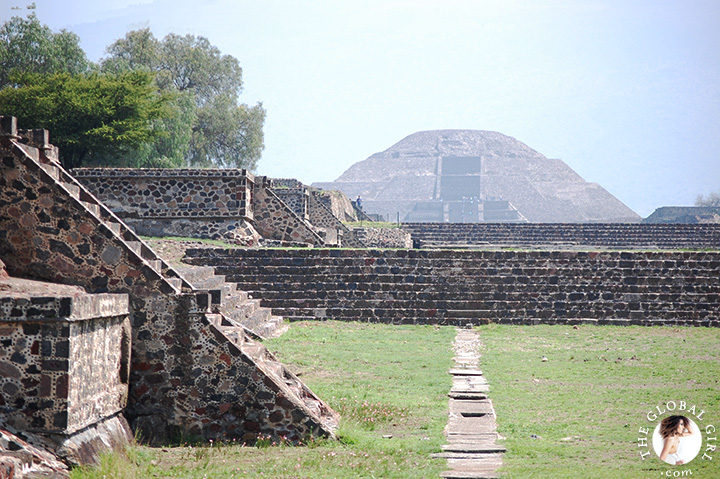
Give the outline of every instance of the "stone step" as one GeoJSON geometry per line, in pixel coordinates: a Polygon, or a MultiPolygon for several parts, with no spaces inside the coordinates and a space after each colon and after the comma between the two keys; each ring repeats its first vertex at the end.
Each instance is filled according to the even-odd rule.
{"type": "Polygon", "coordinates": [[[51,163],[40,163],[40,166],[53,178],[60,183],[61,179],[61,173],[58,167],[55,165],[51,163]]]}
{"type": "Polygon", "coordinates": [[[142,249],[142,243],[139,241],[126,241],[126,243],[138,256],[142,257],[141,253],[142,249]]]}
{"type": "Polygon", "coordinates": [[[194,264],[207,264],[218,267],[234,267],[241,271],[264,266],[268,268],[282,267],[290,269],[299,267],[321,269],[330,267],[401,268],[432,265],[436,267],[460,267],[476,265],[490,265],[495,267],[560,265],[587,264],[596,264],[600,262],[612,262],[629,266],[637,262],[666,267],[697,264],[702,265],[703,261],[717,260],[717,251],[672,252],[672,255],[656,251],[587,251],[531,250],[523,251],[489,250],[458,251],[416,250],[402,252],[396,251],[383,252],[374,250],[349,250],[341,256],[327,255],[321,250],[290,251],[262,250],[228,250],[220,251],[213,249],[200,250],[189,248],[185,261],[194,264]]]}
{"type": "Polygon", "coordinates": [[[645,291],[658,294],[692,293],[694,289],[698,289],[697,293],[718,294],[716,274],[683,276],[678,273],[677,275],[659,276],[628,276],[613,278],[574,278],[562,276],[539,278],[535,281],[531,281],[526,277],[509,276],[505,277],[482,278],[477,276],[448,278],[439,280],[408,281],[407,277],[398,278],[394,283],[391,279],[375,278],[364,278],[359,281],[348,280],[344,281],[342,277],[334,276],[327,281],[309,276],[302,278],[254,275],[247,277],[240,277],[231,274],[226,276],[226,281],[240,284],[241,289],[252,291],[273,291],[288,292],[287,297],[295,293],[299,299],[303,297],[302,292],[313,291],[313,296],[325,297],[329,299],[352,295],[360,295],[368,291],[385,292],[391,297],[401,297],[409,292],[416,294],[431,294],[451,288],[469,289],[471,294],[513,292],[518,288],[527,291],[532,289],[556,293],[579,292],[600,294],[611,293],[619,288],[628,293],[637,293],[645,291]]]}
{"type": "Polygon", "coordinates": [[[387,293],[379,291],[337,291],[331,295],[308,289],[300,291],[287,289],[282,291],[258,290],[249,285],[239,284],[240,288],[271,303],[282,301],[290,301],[299,306],[306,304],[324,304],[340,301],[372,301],[379,302],[381,307],[385,304],[393,303],[398,307],[403,307],[399,302],[423,305],[429,309],[464,309],[456,307],[457,303],[471,305],[476,308],[483,303],[498,303],[502,304],[512,301],[540,306],[545,308],[550,307],[561,306],[565,303],[576,304],[587,302],[614,304],[619,302],[632,303],[709,304],[720,304],[720,285],[711,285],[699,287],[692,286],[695,292],[686,291],[691,287],[676,288],[676,292],[628,291],[615,293],[606,291],[593,292],[573,290],[569,292],[545,288],[522,288],[523,290],[509,291],[507,287],[502,291],[476,291],[472,289],[488,289],[483,287],[469,286],[462,291],[397,291],[389,298],[387,293]]]}
{"type": "Polygon", "coordinates": [[[226,326],[218,328],[221,329],[227,338],[229,338],[234,343],[239,346],[246,342],[247,338],[243,329],[239,327],[229,327],[226,326]]]}
{"type": "Polygon", "coordinates": [[[145,260],[147,263],[149,265],[156,271],[160,273],[162,272],[163,264],[164,263],[160,260],[145,260]]]}
{"type": "MultiPolygon", "coordinates": [[[[84,206],[96,216],[100,219],[101,215],[100,206],[96,204],[89,203],[84,201],[80,201],[80,203],[84,206]]],[[[78,192],[77,194],[79,194],[79,188],[77,187],[73,187],[76,188],[78,192]]],[[[72,186],[74,185],[70,185],[68,186],[72,186]]]]}
{"type": "Polygon", "coordinates": [[[272,373],[281,378],[283,378],[285,369],[283,365],[279,362],[275,361],[264,361],[265,367],[272,373]]]}
{"type": "Polygon", "coordinates": [[[252,342],[246,342],[242,344],[241,350],[247,355],[251,357],[256,360],[260,360],[271,359],[266,357],[268,351],[267,350],[264,345],[258,343],[252,342]]]}
{"type": "Polygon", "coordinates": [[[487,399],[488,397],[486,393],[482,392],[458,392],[452,391],[447,395],[452,399],[472,399],[476,400],[483,399],[487,399]]]}
{"type": "Polygon", "coordinates": [[[476,442],[469,443],[463,443],[444,445],[442,447],[443,451],[453,453],[477,454],[494,453],[503,453],[507,451],[505,446],[490,443],[484,444],[476,442]]]}
{"type": "Polygon", "coordinates": [[[362,311],[352,310],[344,314],[338,314],[337,310],[318,314],[315,309],[299,309],[278,307],[273,305],[273,312],[291,321],[322,319],[352,320],[374,322],[392,322],[392,324],[431,324],[458,326],[463,326],[467,324],[480,325],[491,323],[521,325],[552,324],[556,323],[579,325],[585,324],[598,325],[617,325],[674,326],[689,325],[712,327],[720,326],[720,320],[717,316],[695,317],[692,311],[682,312],[666,318],[656,315],[634,318],[621,318],[609,316],[598,318],[545,317],[529,316],[524,313],[515,315],[511,310],[502,316],[486,314],[482,316],[450,318],[438,317],[418,311],[396,311],[392,313],[376,314],[372,311],[362,311]]]}
{"type": "Polygon", "coordinates": [[[455,376],[483,376],[483,374],[481,370],[475,369],[452,369],[448,371],[448,373],[455,376]]]}
{"type": "Polygon", "coordinates": [[[440,473],[440,477],[444,479],[497,479],[500,477],[493,468],[489,468],[486,470],[456,471],[444,471],[440,473]]]}
{"type": "Polygon", "coordinates": [[[451,433],[447,434],[448,442],[453,443],[459,442],[460,443],[467,443],[475,441],[484,442],[495,442],[500,438],[496,432],[491,432],[489,433],[482,433],[460,434],[455,434],[451,433]]]}
{"type": "Polygon", "coordinates": [[[249,325],[249,329],[253,329],[251,330],[263,338],[268,338],[272,337],[278,333],[284,325],[284,321],[282,317],[276,316],[270,316],[268,319],[258,324],[253,325],[249,325]]]}
{"type": "MultiPolygon", "coordinates": [[[[230,292],[226,292],[221,294],[222,300],[220,304],[222,311],[231,311],[241,306],[244,302],[252,300],[246,292],[235,289],[230,292]]],[[[214,303],[216,298],[213,298],[214,303]]]]}
{"type": "Polygon", "coordinates": [[[66,182],[59,179],[58,182],[60,184],[67,190],[68,190],[73,197],[78,198],[80,195],[80,189],[78,186],[71,183],[66,182]]]}
{"type": "Polygon", "coordinates": [[[498,267],[498,260],[482,262],[469,262],[464,265],[443,266],[434,264],[430,261],[420,265],[405,265],[401,267],[340,267],[336,265],[329,265],[325,267],[288,267],[276,266],[236,267],[231,264],[224,266],[215,266],[217,274],[228,276],[228,281],[252,281],[252,277],[265,278],[274,281],[284,278],[292,278],[288,282],[305,281],[339,283],[397,282],[403,280],[416,283],[459,282],[474,279],[487,281],[497,277],[528,277],[532,283],[534,279],[557,278],[584,278],[592,280],[605,280],[629,277],[647,278],[671,276],[678,274],[689,276],[695,274],[702,276],[710,276],[718,269],[717,261],[709,260],[690,265],[640,264],[646,262],[625,262],[602,261],[581,263],[536,265],[525,262],[514,265],[505,263],[503,267],[498,267]],[[601,264],[603,269],[595,269],[601,264]],[[334,280],[336,276],[343,280],[334,280]]]}
{"type": "Polygon", "coordinates": [[[425,308],[406,308],[389,306],[385,308],[329,308],[321,303],[302,308],[292,307],[292,302],[267,302],[268,306],[279,315],[287,317],[345,318],[349,317],[370,320],[382,318],[402,320],[407,319],[433,321],[446,324],[464,325],[463,320],[472,325],[486,324],[482,321],[529,321],[541,323],[547,321],[561,320],[575,324],[599,324],[607,320],[629,321],[637,320],[652,321],[715,320],[720,319],[720,311],[714,311],[710,308],[701,310],[691,309],[693,305],[687,305],[687,309],[649,310],[620,310],[581,308],[570,310],[556,310],[538,307],[513,309],[509,306],[504,310],[499,307],[495,309],[455,310],[440,310],[425,308]]]}
{"type": "Polygon", "coordinates": [[[447,266],[435,265],[428,261],[425,265],[397,267],[342,267],[337,265],[324,267],[309,266],[305,267],[264,266],[250,267],[216,266],[217,274],[225,275],[229,281],[239,282],[257,277],[275,280],[285,278],[285,282],[313,282],[326,281],[332,283],[349,283],[382,282],[396,283],[404,281],[432,284],[439,282],[459,283],[466,280],[487,281],[495,278],[516,277],[526,278],[532,283],[549,279],[558,280],[565,278],[584,278],[592,280],[621,280],[627,277],[636,277],[640,279],[669,277],[678,274],[710,277],[717,268],[713,260],[693,265],[668,266],[660,264],[642,264],[634,262],[613,265],[610,261],[603,264],[603,270],[593,270],[594,264],[588,263],[533,265],[518,266],[513,268],[508,265],[499,269],[497,264],[470,262],[463,266],[447,266]]]}
{"type": "MultiPolygon", "coordinates": [[[[230,309],[231,307],[228,301],[236,289],[235,283],[225,283],[223,279],[222,282],[214,281],[212,279],[194,283],[194,287],[208,290],[211,295],[213,305],[224,306],[224,309],[230,309]]],[[[232,307],[239,303],[237,300],[232,307]]],[[[223,278],[216,276],[215,278],[223,278]]]]}
{"type": "Polygon", "coordinates": [[[269,308],[259,308],[243,321],[243,323],[245,326],[263,336],[267,336],[258,332],[264,329],[267,329],[268,325],[264,324],[273,319],[272,312],[269,308]]]}
{"type": "Polygon", "coordinates": [[[120,223],[118,223],[110,221],[106,221],[105,223],[108,228],[116,234],[119,235],[121,234],[122,226],[120,223]]]}
{"type": "MultiPolygon", "coordinates": [[[[193,285],[197,284],[200,289],[210,289],[200,286],[203,285],[205,280],[216,277],[214,268],[209,266],[193,266],[184,264],[175,267],[175,269],[193,285]]],[[[216,276],[219,277],[224,279],[224,276],[216,276]]]]}

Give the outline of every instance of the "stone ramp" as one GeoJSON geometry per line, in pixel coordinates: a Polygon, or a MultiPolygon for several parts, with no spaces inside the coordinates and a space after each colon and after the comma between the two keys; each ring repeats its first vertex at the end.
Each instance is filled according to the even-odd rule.
{"type": "Polygon", "coordinates": [[[453,376],[453,385],[449,395],[449,420],[446,428],[447,444],[443,446],[443,452],[434,454],[433,458],[447,458],[448,470],[441,473],[441,477],[448,479],[489,479],[499,477],[496,471],[502,464],[502,455],[507,449],[496,442],[499,437],[496,431],[495,415],[491,400],[487,396],[489,389],[487,382],[478,367],[478,349],[480,343],[476,332],[466,329],[459,329],[454,344],[456,366],[448,372],[453,376]]]}

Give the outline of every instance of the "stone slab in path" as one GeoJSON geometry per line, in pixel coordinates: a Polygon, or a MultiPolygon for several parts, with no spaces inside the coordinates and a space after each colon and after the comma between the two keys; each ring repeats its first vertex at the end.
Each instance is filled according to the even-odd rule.
{"type": "Polygon", "coordinates": [[[502,455],[507,449],[497,443],[498,436],[496,430],[495,414],[491,401],[488,397],[489,387],[487,381],[478,367],[480,341],[476,332],[468,329],[459,329],[453,344],[455,351],[455,367],[448,372],[454,377],[449,395],[449,417],[446,432],[448,444],[444,445],[442,453],[432,454],[437,458],[445,458],[448,462],[449,470],[441,473],[441,477],[449,479],[493,479],[498,477],[497,470],[502,464],[502,455]]]}

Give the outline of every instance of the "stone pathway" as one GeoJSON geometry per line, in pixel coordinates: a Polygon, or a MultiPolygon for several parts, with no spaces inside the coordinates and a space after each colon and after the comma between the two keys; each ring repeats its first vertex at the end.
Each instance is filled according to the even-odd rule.
{"type": "Polygon", "coordinates": [[[453,385],[449,395],[449,419],[446,431],[448,443],[443,448],[444,452],[433,455],[433,457],[447,458],[449,470],[441,473],[441,477],[448,479],[488,479],[500,477],[496,472],[502,463],[502,454],[506,451],[505,447],[497,444],[498,435],[496,431],[495,415],[491,400],[487,396],[489,389],[487,382],[478,367],[480,341],[476,332],[468,329],[459,329],[454,344],[456,367],[448,372],[453,376],[453,385]]]}

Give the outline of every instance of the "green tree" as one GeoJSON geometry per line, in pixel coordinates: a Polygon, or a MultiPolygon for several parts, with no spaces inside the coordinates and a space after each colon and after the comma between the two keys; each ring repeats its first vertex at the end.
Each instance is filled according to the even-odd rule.
{"type": "Polygon", "coordinates": [[[155,72],[157,85],[164,91],[191,95],[194,100],[193,111],[183,110],[186,116],[195,118],[185,158],[188,164],[198,166],[210,166],[255,168],[264,147],[263,127],[265,118],[265,111],[260,103],[251,107],[237,102],[242,89],[242,71],[237,59],[229,55],[224,55],[204,37],[170,34],[160,41],[156,39],[148,28],[130,32],[107,48],[108,57],[102,63],[102,71],[114,72],[141,70],[155,72]]]}
{"type": "Polygon", "coordinates": [[[16,116],[20,125],[26,128],[46,128],[50,130],[51,141],[60,148],[60,160],[64,167],[71,168],[95,164],[109,158],[118,159],[117,165],[136,167],[137,151],[158,139],[162,140],[163,133],[157,127],[157,122],[173,117],[170,106],[172,98],[167,94],[159,94],[151,73],[135,71],[121,74],[100,74],[96,73],[73,75],[66,73],[47,75],[32,73],[17,74],[10,77],[10,82],[18,86],[0,89],[0,110],[3,114],[16,116]]]}
{"type": "Polygon", "coordinates": [[[10,84],[10,75],[14,72],[24,72],[48,74],[63,72],[74,74],[87,72],[91,68],[91,64],[79,44],[79,37],[74,33],[62,30],[58,33],[53,33],[48,26],[41,24],[33,12],[26,18],[15,16],[0,26],[0,89],[10,84]]]}

